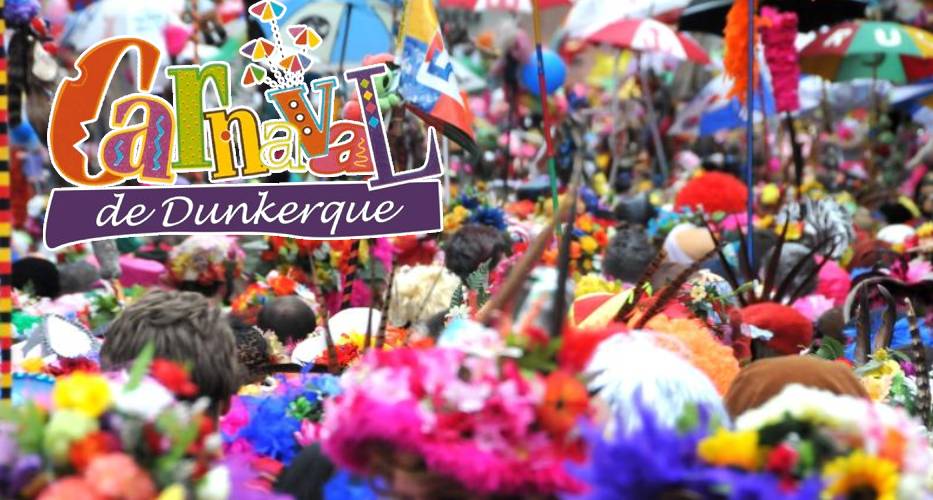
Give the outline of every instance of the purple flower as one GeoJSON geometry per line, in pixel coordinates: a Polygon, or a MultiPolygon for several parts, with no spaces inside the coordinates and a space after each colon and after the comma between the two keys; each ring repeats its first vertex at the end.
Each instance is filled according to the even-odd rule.
{"type": "Polygon", "coordinates": [[[3,12],[4,18],[10,25],[14,26],[27,24],[40,12],[40,7],[37,0],[6,0],[3,12]]]}

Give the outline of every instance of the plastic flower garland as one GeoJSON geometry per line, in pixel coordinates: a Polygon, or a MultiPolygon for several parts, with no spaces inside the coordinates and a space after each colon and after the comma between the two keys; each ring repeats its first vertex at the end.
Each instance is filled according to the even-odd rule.
{"type": "Polygon", "coordinates": [[[305,301],[311,307],[315,314],[319,314],[319,305],[313,292],[301,283],[304,281],[303,273],[295,268],[289,268],[287,272],[283,274],[272,270],[266,277],[251,284],[231,302],[231,312],[250,324],[255,324],[259,312],[264,304],[272,298],[285,296],[296,295],[305,301]]]}
{"type": "Polygon", "coordinates": [[[241,395],[233,398],[230,411],[221,419],[220,424],[225,450],[229,453],[245,454],[274,461],[279,467],[287,466],[302,447],[316,441],[319,436],[319,423],[323,414],[325,400],[339,393],[338,379],[330,375],[304,373],[291,379],[281,375],[276,378],[278,383],[272,392],[254,395],[241,395]]]}
{"type": "Polygon", "coordinates": [[[189,396],[192,387],[183,369],[171,362],[158,360],[150,365],[142,355],[130,374],[103,375],[94,373],[76,372],[58,379],[52,393],[52,408],[41,408],[33,404],[4,408],[0,415],[0,467],[4,474],[0,494],[4,498],[39,498],[43,499],[100,498],[153,499],[161,494],[201,499],[227,498],[231,485],[219,463],[220,439],[214,432],[212,421],[204,412],[208,402],[182,403],[175,398],[189,396]]]}
{"type": "Polygon", "coordinates": [[[735,431],[722,431],[702,441],[698,448],[701,457],[708,462],[749,471],[766,471],[780,477],[786,488],[793,488],[799,480],[819,475],[825,485],[824,496],[828,498],[846,498],[860,491],[873,493],[873,498],[884,499],[930,498],[926,480],[933,458],[923,428],[901,409],[846,396],[840,396],[824,391],[795,385],[789,387],[760,407],[745,413],[736,420],[735,431]]]}
{"type": "Polygon", "coordinates": [[[234,276],[238,275],[242,268],[245,255],[232,237],[217,235],[203,234],[189,237],[180,244],[172,249],[170,256],[169,274],[172,280],[177,283],[186,282],[195,282],[200,285],[207,286],[226,281],[226,265],[230,264],[234,265],[234,276]]]}
{"type": "Polygon", "coordinates": [[[369,351],[360,362],[345,372],[341,380],[342,395],[327,401],[323,425],[323,449],[338,465],[365,475],[384,475],[392,472],[379,469],[373,454],[389,453],[381,462],[393,463],[396,455],[414,454],[422,460],[426,472],[452,479],[470,491],[481,494],[550,494],[577,490],[580,485],[564,469],[565,456],[559,443],[537,425],[536,413],[545,402],[544,385],[540,378],[527,378],[520,373],[514,361],[472,356],[458,350],[440,348],[424,349],[403,348],[390,351],[369,351]]]}

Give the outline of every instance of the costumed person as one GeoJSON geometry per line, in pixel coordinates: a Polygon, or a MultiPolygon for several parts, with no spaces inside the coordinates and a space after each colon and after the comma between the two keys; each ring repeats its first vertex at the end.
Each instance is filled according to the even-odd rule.
{"type": "Polygon", "coordinates": [[[311,333],[317,328],[317,319],[312,309],[305,300],[297,296],[283,296],[271,299],[262,306],[258,315],[257,326],[264,331],[272,331],[283,345],[293,345],[304,340],[311,333]]]}
{"type": "Polygon", "coordinates": [[[153,345],[155,357],[174,361],[189,366],[191,378],[198,390],[189,396],[205,396],[210,398],[212,415],[219,416],[225,412],[231,396],[237,392],[242,381],[242,369],[238,361],[235,339],[228,323],[218,307],[199,293],[154,290],[132,303],[108,326],[100,355],[102,369],[107,370],[125,369],[143,352],[147,345],[153,345]]]}
{"type": "Polygon", "coordinates": [[[511,246],[505,233],[489,226],[474,224],[469,224],[462,227],[451,236],[444,247],[446,267],[464,281],[483,264],[487,263],[489,269],[494,269],[500,260],[509,255],[511,246]]]}

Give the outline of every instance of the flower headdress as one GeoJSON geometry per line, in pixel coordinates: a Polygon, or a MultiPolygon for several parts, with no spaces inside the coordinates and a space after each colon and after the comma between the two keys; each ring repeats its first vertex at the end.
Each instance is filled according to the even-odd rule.
{"type": "Polygon", "coordinates": [[[340,466],[368,475],[386,474],[373,459],[374,453],[388,454],[388,464],[395,455],[413,454],[421,459],[427,472],[451,479],[473,492],[488,494],[548,494],[576,490],[579,485],[565,470],[562,447],[536,424],[536,412],[544,398],[542,380],[524,378],[514,362],[471,356],[457,350],[440,348],[420,349],[403,348],[390,351],[369,351],[362,361],[346,372],[341,380],[343,394],[327,402],[323,426],[324,431],[323,450],[340,466]]]}

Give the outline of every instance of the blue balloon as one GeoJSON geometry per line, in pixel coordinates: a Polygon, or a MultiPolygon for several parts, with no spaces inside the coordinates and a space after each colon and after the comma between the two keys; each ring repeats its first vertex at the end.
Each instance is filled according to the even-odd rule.
{"type": "MultiPolygon", "coordinates": [[[[553,93],[565,84],[566,74],[566,67],[559,55],[552,51],[544,49],[542,55],[546,84],[546,90],[549,95],[553,93]]],[[[529,62],[524,65],[521,69],[521,83],[529,92],[536,96],[540,96],[538,76],[538,61],[536,53],[532,52],[529,62]]]]}

